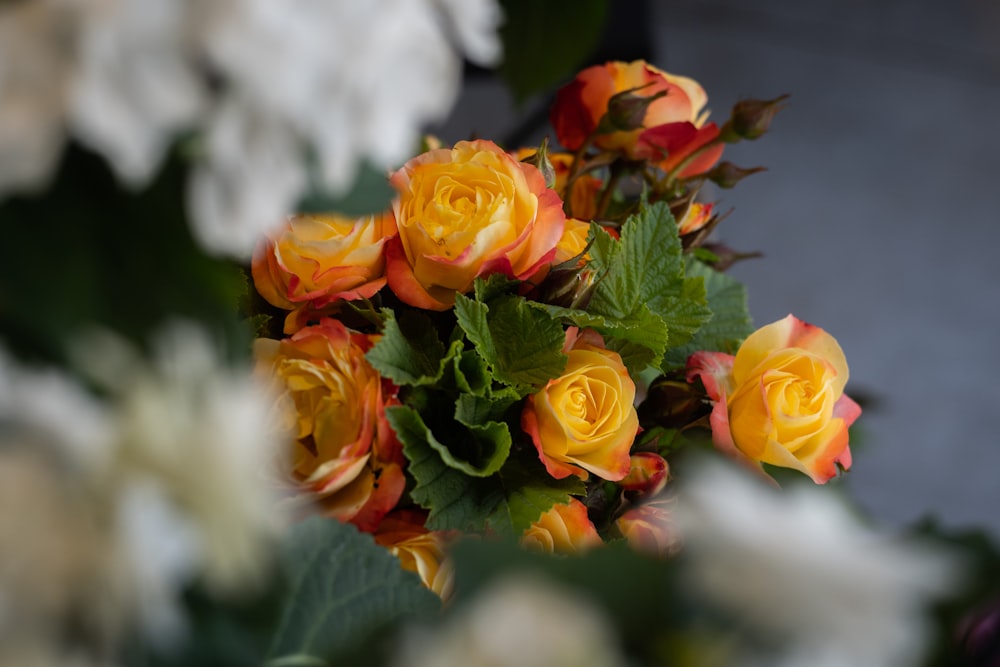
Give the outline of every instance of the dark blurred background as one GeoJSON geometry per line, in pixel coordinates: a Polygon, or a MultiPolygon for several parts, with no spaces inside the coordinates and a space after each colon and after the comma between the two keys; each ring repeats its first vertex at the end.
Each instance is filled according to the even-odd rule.
{"type": "MultiPolygon", "coordinates": [[[[729,272],[747,285],[751,311],[758,326],[792,313],[830,331],[844,347],[853,373],[847,390],[867,405],[854,437],[854,466],[843,483],[860,506],[881,521],[900,526],[934,514],[948,527],[984,526],[1000,537],[1000,133],[1000,0],[757,0],[611,1],[605,38],[590,60],[646,58],[663,69],[695,78],[707,89],[714,120],[724,121],[732,104],[744,97],[770,98],[789,92],[791,100],[764,139],[727,148],[725,158],[745,167],[761,165],[768,169],[730,190],[705,193],[724,210],[735,209],[716,232],[716,238],[741,251],[762,250],[766,257],[737,264],[729,272]]],[[[472,72],[452,118],[436,131],[448,143],[474,134],[517,144],[536,141],[547,132],[545,95],[516,106],[503,85],[487,73],[472,72]]]]}

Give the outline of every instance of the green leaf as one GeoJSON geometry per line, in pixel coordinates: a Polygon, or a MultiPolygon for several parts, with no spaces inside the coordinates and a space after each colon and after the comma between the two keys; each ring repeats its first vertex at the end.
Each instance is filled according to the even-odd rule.
{"type": "Polygon", "coordinates": [[[500,32],[504,47],[504,59],[500,71],[518,102],[522,102],[533,94],[544,91],[573,74],[595,47],[601,35],[607,8],[607,0],[548,0],[541,2],[534,0],[501,0],[505,20],[500,32]]]}
{"type": "Polygon", "coordinates": [[[492,382],[492,378],[485,360],[474,350],[466,350],[453,357],[455,379],[456,385],[461,392],[478,396],[484,396],[490,389],[492,382]]]}
{"type": "MultiPolygon", "coordinates": [[[[474,478],[446,464],[438,451],[422,438],[402,438],[404,454],[410,463],[409,470],[417,484],[410,493],[415,502],[429,511],[427,527],[434,530],[456,529],[465,531],[480,532],[490,529],[500,535],[516,538],[554,504],[568,502],[571,495],[581,495],[586,491],[583,483],[573,476],[560,481],[550,477],[540,462],[524,457],[511,457],[500,471],[486,478],[474,478]]],[[[398,409],[389,408],[391,422],[398,409]]]]}
{"type": "Polygon", "coordinates": [[[502,496],[489,516],[487,523],[488,527],[499,535],[519,535],[554,505],[567,503],[572,495],[583,495],[586,490],[583,482],[573,475],[561,480],[553,479],[538,460],[510,460],[496,477],[502,496]]]}
{"type": "Polygon", "coordinates": [[[431,321],[424,314],[406,311],[399,320],[391,309],[382,309],[384,320],[383,336],[366,355],[367,360],[380,374],[400,386],[416,386],[435,383],[442,377],[445,349],[431,321]]]}
{"type": "Polygon", "coordinates": [[[434,451],[445,465],[471,477],[487,477],[499,470],[509,455],[511,444],[511,436],[506,424],[490,422],[468,426],[443,419],[442,437],[447,437],[450,442],[446,444],[437,439],[419,413],[408,406],[394,406],[386,409],[386,416],[397,436],[403,444],[418,447],[425,445],[434,451]]]}
{"type": "Polygon", "coordinates": [[[561,324],[546,313],[528,305],[524,298],[515,296],[503,296],[487,305],[457,294],[455,310],[460,327],[492,370],[494,377],[504,384],[523,387],[536,387],[559,375],[565,368],[566,356],[561,352],[565,339],[565,333],[561,324]]]}
{"type": "Polygon", "coordinates": [[[711,319],[699,329],[691,341],[683,345],[670,348],[664,358],[662,366],[664,370],[684,366],[689,355],[698,350],[719,351],[734,354],[742,342],[753,330],[752,320],[748,311],[746,289],[741,283],[724,273],[719,272],[694,259],[687,261],[687,275],[703,279],[706,292],[708,305],[713,314],[711,319]]]}
{"type": "Polygon", "coordinates": [[[361,216],[384,211],[388,208],[395,193],[384,173],[365,164],[358,172],[350,190],[342,195],[332,195],[317,184],[313,185],[300,202],[297,210],[302,212],[337,213],[346,216],[361,216]]]}
{"type": "Polygon", "coordinates": [[[476,301],[487,302],[496,298],[502,295],[508,294],[517,286],[521,284],[521,281],[512,279],[500,273],[494,273],[485,278],[477,278],[474,282],[474,292],[476,301]]]}
{"type": "Polygon", "coordinates": [[[503,421],[509,409],[519,400],[516,394],[506,393],[500,393],[500,395],[488,397],[469,394],[461,394],[456,403],[455,417],[457,421],[468,426],[485,424],[491,422],[503,421]]]}
{"type": "Polygon", "coordinates": [[[363,642],[376,632],[406,616],[434,613],[441,607],[438,598],[424,587],[417,576],[402,569],[398,560],[376,544],[370,535],[361,533],[352,525],[318,517],[313,517],[292,527],[283,543],[282,560],[290,576],[291,589],[285,602],[269,653],[270,664],[332,664],[335,656],[363,642]],[[312,659],[313,663],[288,661],[312,659]]]}
{"type": "Polygon", "coordinates": [[[650,357],[656,365],[667,346],[678,346],[690,341],[697,330],[711,317],[701,276],[686,277],[681,245],[669,207],[663,203],[657,203],[643,208],[623,224],[619,240],[615,240],[604,230],[594,226],[591,231],[591,252],[593,269],[600,275],[588,308],[592,314],[604,316],[619,326],[600,329],[603,333],[648,347],[652,353],[650,357]],[[651,326],[657,328],[646,340],[629,332],[643,332],[651,326]],[[651,325],[655,317],[665,325],[668,339],[663,341],[663,333],[657,325],[651,325]]]}

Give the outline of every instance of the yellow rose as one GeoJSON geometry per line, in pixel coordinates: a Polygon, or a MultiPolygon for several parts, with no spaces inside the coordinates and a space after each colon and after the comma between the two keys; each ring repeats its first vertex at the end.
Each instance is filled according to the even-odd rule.
{"type": "Polygon", "coordinates": [[[616,525],[623,536],[634,550],[655,557],[667,557],[680,551],[680,537],[674,528],[670,508],[672,501],[664,498],[659,498],[653,501],[630,508],[616,520],[616,525]]]}
{"type": "Polygon", "coordinates": [[[327,318],[316,325],[304,328],[285,340],[257,339],[254,350],[259,371],[268,375],[277,386],[279,397],[278,412],[283,428],[294,436],[293,450],[289,458],[290,476],[302,491],[314,497],[324,514],[370,531],[397,502],[405,484],[401,446],[385,419],[382,379],[365,358],[365,353],[373,344],[372,337],[350,331],[339,321],[327,318]]]}
{"type": "Polygon", "coordinates": [[[421,308],[443,311],[453,306],[456,294],[471,291],[475,277],[499,273],[518,279],[527,279],[550,264],[563,231],[565,217],[558,194],[546,187],[544,178],[535,166],[520,162],[488,140],[457,143],[454,148],[432,150],[410,160],[389,179],[400,195],[394,204],[398,235],[387,244],[387,277],[390,288],[404,303],[421,308]]]}
{"type": "Polygon", "coordinates": [[[839,467],[845,469],[851,466],[851,454],[848,445],[848,428],[861,413],[860,407],[843,393],[848,377],[846,358],[837,341],[825,331],[790,316],[755,331],[741,346],[735,356],[714,352],[697,352],[688,360],[688,380],[701,379],[714,406],[710,420],[716,446],[735,457],[759,468],[761,463],[799,470],[821,485],[836,475],[839,467]]]}
{"type": "Polygon", "coordinates": [[[385,283],[383,246],[385,241],[396,233],[392,214],[386,213],[355,218],[332,215],[299,215],[290,217],[283,226],[259,242],[252,261],[252,274],[256,288],[263,298],[276,307],[293,311],[286,322],[286,334],[297,319],[296,314],[303,310],[315,311],[339,300],[353,300],[372,297],[385,283]]]}
{"type": "MultiPolygon", "coordinates": [[[[560,264],[581,255],[586,248],[590,227],[590,223],[574,218],[567,218],[564,232],[556,247],[556,253],[553,264],[560,264]]],[[[586,261],[588,257],[584,255],[581,259],[581,263],[586,261]]]]}
{"type": "Polygon", "coordinates": [[[604,543],[589,518],[586,506],[579,500],[572,497],[568,503],[555,505],[545,513],[525,531],[521,539],[521,544],[526,548],[546,553],[561,553],[566,554],[579,553],[604,543]]]}
{"type": "Polygon", "coordinates": [[[374,535],[376,543],[386,548],[400,560],[402,568],[418,575],[425,586],[444,600],[450,597],[454,587],[454,563],[447,558],[446,547],[453,537],[449,533],[438,531],[428,531],[424,525],[426,517],[423,513],[413,511],[401,510],[392,513],[383,519],[374,535]]]}
{"type": "Polygon", "coordinates": [[[599,334],[589,330],[583,332],[571,327],[567,332],[566,352],[568,361],[563,375],[548,382],[542,390],[528,397],[522,415],[522,428],[531,438],[548,473],[559,480],[571,474],[587,479],[589,472],[608,480],[617,481],[625,477],[631,468],[629,452],[638,429],[638,418],[634,406],[635,386],[618,354],[605,348],[599,334]]]}

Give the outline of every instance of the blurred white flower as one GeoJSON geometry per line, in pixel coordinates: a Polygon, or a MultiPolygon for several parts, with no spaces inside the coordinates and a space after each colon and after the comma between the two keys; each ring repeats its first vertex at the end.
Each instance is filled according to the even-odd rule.
{"type": "Polygon", "coordinates": [[[154,344],[151,362],[111,333],[84,335],[74,353],[83,372],[105,392],[100,401],[61,372],[24,368],[0,352],[0,645],[31,653],[35,644],[59,646],[67,626],[99,626],[89,635],[109,644],[125,628],[138,626],[150,640],[169,644],[185,629],[178,596],[190,584],[203,583],[211,594],[251,592],[266,573],[276,531],[280,528],[271,459],[285,448],[272,440],[269,418],[273,401],[247,367],[234,368],[224,362],[205,330],[187,323],[166,326],[154,344]]]}
{"type": "Polygon", "coordinates": [[[461,49],[472,59],[485,64],[495,62],[501,51],[496,33],[501,16],[495,0],[367,0],[301,0],[295,3],[276,3],[271,0],[217,0],[207,6],[203,42],[213,66],[225,83],[225,96],[238,99],[238,110],[228,100],[219,104],[210,123],[206,167],[194,178],[203,182],[190,206],[196,229],[208,248],[217,252],[247,256],[263,228],[275,225],[293,206],[305,183],[304,148],[315,158],[319,184],[337,194],[349,187],[363,159],[382,170],[399,165],[417,147],[420,129],[428,122],[443,118],[455,101],[461,78],[461,49]],[[225,137],[245,137],[250,123],[265,138],[254,143],[225,137]],[[233,235],[234,226],[253,232],[233,235]]]}
{"type": "Polygon", "coordinates": [[[729,467],[712,464],[689,476],[674,516],[682,532],[693,596],[708,600],[737,617],[752,641],[778,647],[777,653],[740,650],[744,665],[791,667],[902,667],[918,664],[933,635],[925,617],[926,606],[956,583],[957,564],[948,556],[919,542],[893,540],[864,525],[828,490],[805,485],[781,493],[729,467]]]}
{"type": "Polygon", "coordinates": [[[481,592],[463,608],[453,613],[449,622],[435,633],[409,633],[397,650],[394,665],[402,667],[625,667],[624,657],[617,649],[617,638],[609,621],[598,607],[577,592],[563,588],[543,578],[527,574],[513,574],[500,579],[481,592]]]}
{"type": "Polygon", "coordinates": [[[190,24],[189,0],[102,0],[89,2],[93,6],[84,16],[78,37],[77,66],[68,113],[76,137],[105,156],[121,180],[132,186],[143,185],[154,174],[167,147],[179,131],[192,125],[204,107],[206,93],[201,74],[196,68],[197,53],[190,24]]]}
{"type": "MultiPolygon", "coordinates": [[[[279,526],[273,485],[267,477],[272,458],[284,449],[274,441],[268,419],[273,401],[247,368],[233,369],[224,363],[205,331],[190,323],[175,323],[163,329],[155,342],[152,365],[135,365],[109,388],[116,396],[119,437],[113,475],[119,488],[128,490],[130,497],[158,512],[161,523],[177,525],[178,530],[156,535],[150,530],[137,538],[159,541],[144,548],[151,552],[172,547],[167,543],[189,532],[196,546],[188,551],[195,560],[191,569],[204,577],[207,584],[223,592],[238,590],[262,572],[270,542],[279,526]],[[175,509],[176,515],[155,507],[168,501],[175,509]]],[[[118,367],[129,365],[115,360],[115,342],[94,335],[81,345],[91,358],[118,367]]],[[[170,562],[171,573],[181,567],[170,562]]]]}
{"type": "Polygon", "coordinates": [[[261,230],[280,222],[304,192],[307,160],[314,163],[319,185],[339,194],[351,184],[363,160],[388,171],[411,154],[423,125],[443,118],[454,102],[460,83],[463,55],[480,64],[494,64],[501,53],[497,30],[502,17],[496,0],[304,0],[292,3],[269,0],[25,0],[0,4],[0,197],[11,191],[42,188],[54,169],[69,128],[77,139],[103,155],[124,183],[141,187],[155,172],[166,149],[182,130],[202,130],[205,135],[204,160],[194,174],[188,203],[196,236],[210,252],[248,257],[261,230]]]}
{"type": "Polygon", "coordinates": [[[75,60],[72,38],[79,24],[79,12],[72,2],[41,1],[0,3],[0,198],[13,191],[36,190],[44,186],[57,162],[63,143],[63,122],[75,60]]]}

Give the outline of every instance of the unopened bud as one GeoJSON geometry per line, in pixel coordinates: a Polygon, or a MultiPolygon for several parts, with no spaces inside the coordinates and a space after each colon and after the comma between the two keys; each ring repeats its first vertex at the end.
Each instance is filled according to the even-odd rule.
{"type": "Polygon", "coordinates": [[[613,95],[608,102],[608,108],[598,124],[597,133],[606,134],[618,131],[631,131],[644,127],[644,120],[649,106],[656,100],[666,95],[668,91],[659,91],[651,95],[643,96],[635,93],[651,84],[626,90],[613,95]]]}
{"type": "Polygon", "coordinates": [[[741,168],[728,161],[725,161],[718,164],[706,174],[707,178],[719,186],[726,189],[731,188],[748,176],[759,172],[766,171],[766,167],[741,168]]]}
{"type": "Polygon", "coordinates": [[[554,167],[548,156],[548,139],[545,138],[534,154],[528,156],[521,160],[521,162],[531,164],[539,169],[543,177],[548,188],[554,188],[556,180],[556,172],[554,167]]]}
{"type": "Polygon", "coordinates": [[[669,467],[665,459],[657,453],[651,452],[638,452],[630,456],[630,469],[627,475],[620,483],[624,490],[638,493],[640,497],[648,498],[654,496],[664,489],[669,477],[669,467]]]}
{"type": "Polygon", "coordinates": [[[748,99],[737,102],[732,109],[729,125],[731,129],[738,137],[751,140],[757,139],[767,132],[774,117],[785,105],[780,104],[790,96],[786,94],[771,100],[764,100],[748,99]]]}
{"type": "Polygon", "coordinates": [[[662,376],[653,382],[649,387],[646,400],[639,406],[639,419],[645,425],[655,425],[667,428],[680,428],[696,420],[707,413],[703,399],[682,377],[662,376]]]}
{"type": "Polygon", "coordinates": [[[585,309],[589,303],[596,285],[596,281],[593,270],[585,266],[573,265],[573,261],[579,261],[575,258],[553,268],[539,286],[537,300],[541,302],[562,307],[577,309],[585,309]]]}

